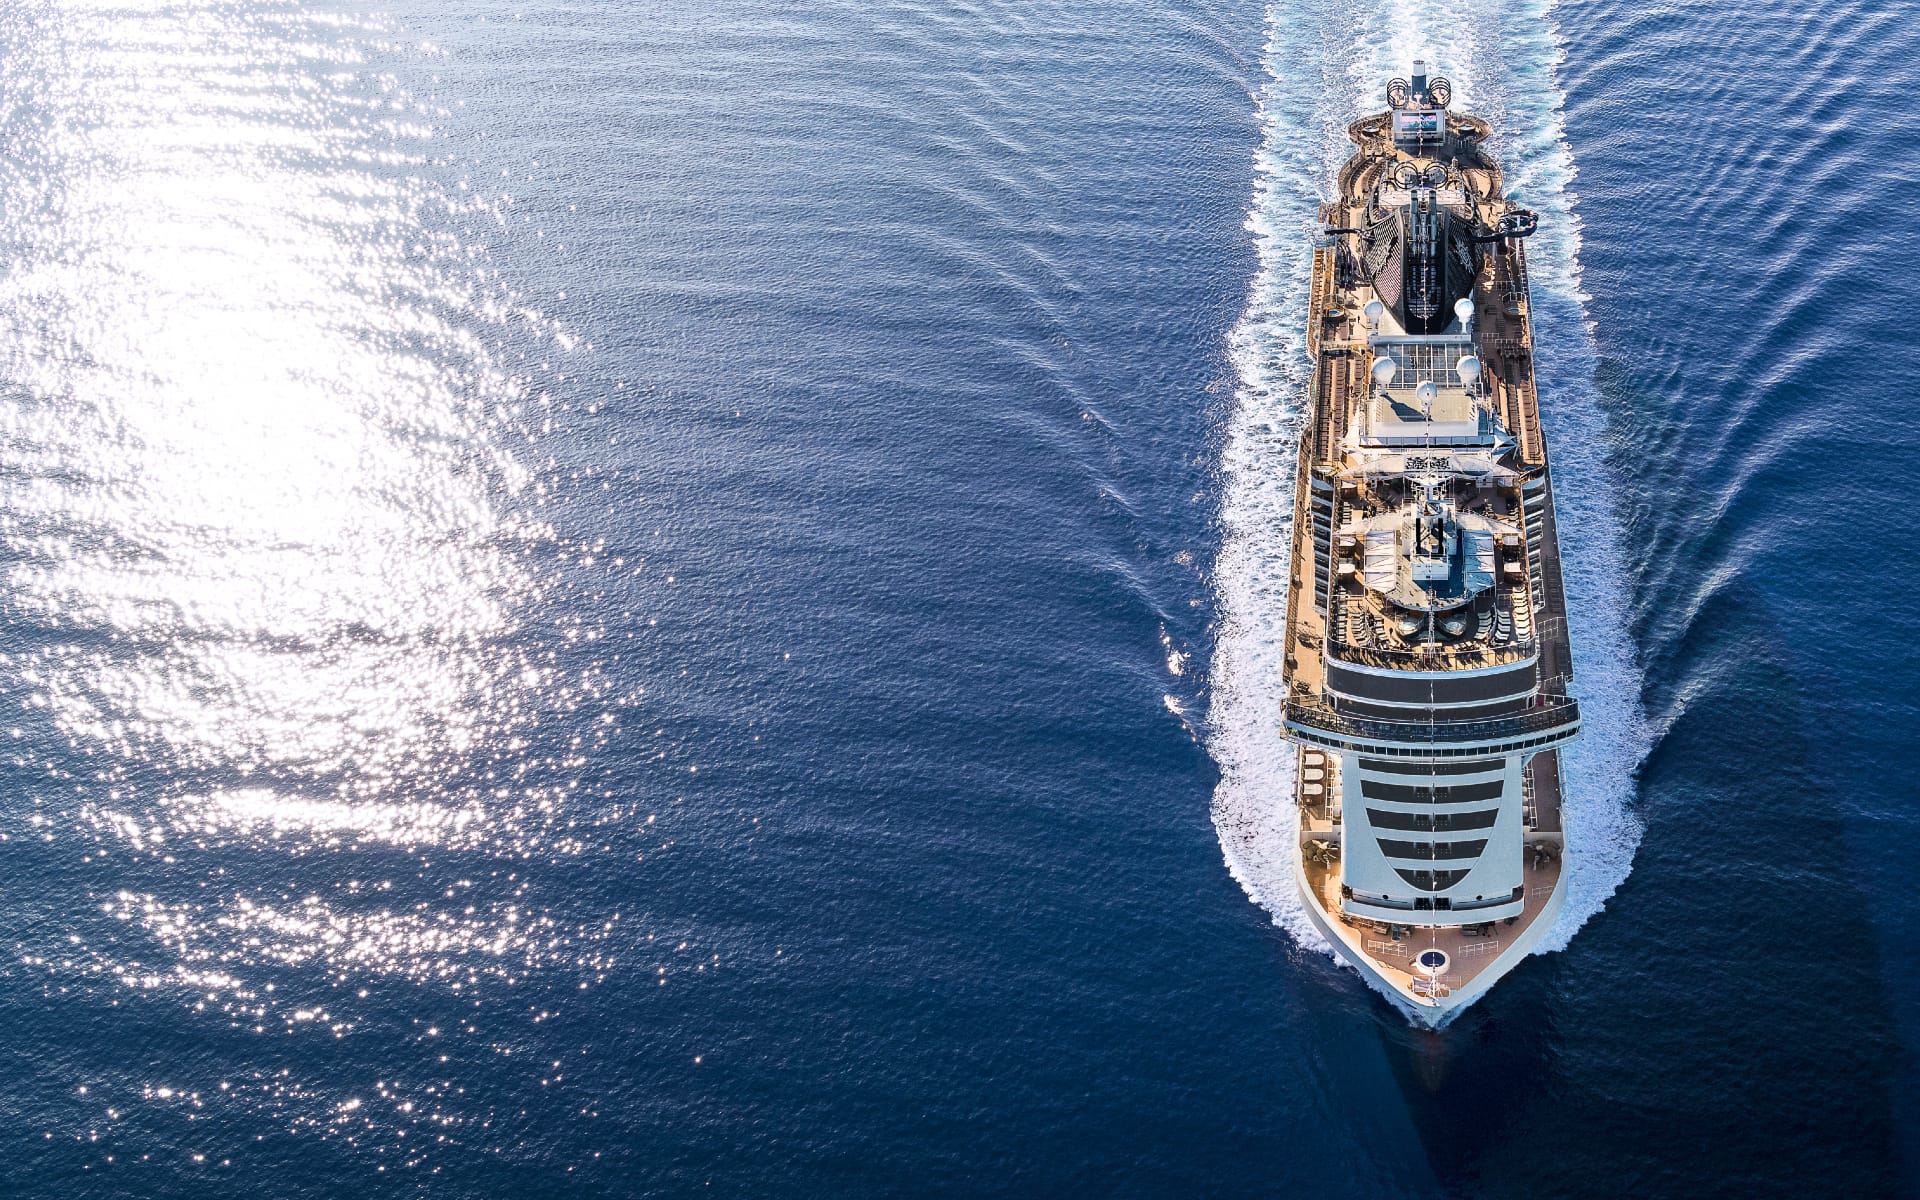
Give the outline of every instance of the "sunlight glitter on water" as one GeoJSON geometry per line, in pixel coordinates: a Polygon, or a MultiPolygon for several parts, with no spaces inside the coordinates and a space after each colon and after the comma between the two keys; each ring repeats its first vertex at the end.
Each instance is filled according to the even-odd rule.
{"type": "Polygon", "coordinates": [[[522,475],[488,439],[485,407],[513,403],[512,385],[441,312],[449,279],[422,278],[411,213],[430,201],[417,184],[368,172],[362,162],[382,140],[301,133],[303,110],[329,99],[279,90],[279,64],[256,56],[221,67],[242,42],[257,56],[257,31],[239,23],[197,48],[124,28],[119,53],[99,56],[95,85],[44,99],[59,115],[33,157],[63,164],[70,183],[22,249],[30,266],[8,279],[5,305],[12,387],[2,419],[18,457],[4,496],[18,602],[53,628],[94,632],[107,647],[23,664],[65,729],[124,754],[159,743],[186,761],[206,765],[386,768],[471,742],[504,672],[477,654],[476,642],[507,629],[513,593],[526,586],[505,551],[493,494],[522,475]]]}
{"type": "Polygon", "coordinates": [[[571,937],[523,901],[524,879],[445,888],[419,863],[404,903],[381,898],[393,880],[343,878],[293,889],[276,863],[344,847],[572,853],[577,844],[550,831],[568,788],[563,771],[529,772],[526,730],[539,711],[573,706],[577,688],[515,638],[540,587],[525,558],[546,533],[521,501],[534,479],[509,448],[540,399],[506,360],[503,316],[512,314],[520,337],[552,340],[559,333],[488,283],[483,232],[498,226],[501,198],[463,197],[432,174],[434,108],[367,64],[394,52],[381,28],[289,11],[209,5],[34,12],[10,32],[22,52],[63,60],[0,85],[15,155],[3,180],[10,268],[0,286],[0,435],[9,452],[0,499],[14,639],[1,664],[28,710],[95,768],[96,789],[47,829],[75,829],[110,914],[146,930],[148,948],[90,951],[95,972],[245,993],[249,969],[319,960],[338,978],[359,970],[452,980],[511,976],[571,937]],[[168,867],[169,888],[116,879],[114,865],[144,858],[168,867]],[[198,874],[200,895],[168,896],[198,874]]]}

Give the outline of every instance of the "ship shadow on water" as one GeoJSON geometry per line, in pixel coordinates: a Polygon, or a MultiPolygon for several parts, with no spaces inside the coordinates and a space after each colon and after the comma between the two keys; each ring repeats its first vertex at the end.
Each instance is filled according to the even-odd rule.
{"type": "Polygon", "coordinates": [[[1473,1197],[1666,1195],[1897,1195],[1905,1187],[1892,1092],[1902,1053],[1886,991],[1870,905],[1843,834],[1847,808],[1832,773],[1822,771],[1823,714],[1806,704],[1790,664],[1768,650],[1779,627],[1755,591],[1736,584],[1709,597],[1680,635],[1655,648],[1649,709],[1663,718],[1664,734],[1642,769],[1640,807],[1648,826],[1634,874],[1563,953],[1534,957],[1442,1032],[1419,1031],[1379,1003],[1371,1017],[1395,1086],[1437,1185],[1448,1194],[1473,1197]]]}
{"type": "Polygon", "coordinates": [[[1487,1160],[1523,1135],[1527,1113],[1523,1098],[1552,1096],[1564,1091],[1561,1039],[1554,1018],[1553,998],[1563,971],[1563,955],[1535,956],[1508,975],[1492,993],[1439,1032],[1411,1026],[1396,1012],[1380,1012],[1376,1025],[1384,1056],[1434,1180],[1444,1191],[1465,1195],[1475,1194],[1487,1160]]]}

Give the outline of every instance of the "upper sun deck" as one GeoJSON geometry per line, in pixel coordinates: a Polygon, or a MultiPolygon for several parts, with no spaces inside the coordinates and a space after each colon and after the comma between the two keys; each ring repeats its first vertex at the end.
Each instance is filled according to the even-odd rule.
{"type": "Polygon", "coordinates": [[[1370,329],[1367,344],[1373,354],[1373,387],[1354,427],[1355,442],[1348,454],[1363,469],[1371,449],[1384,447],[1491,448],[1503,442],[1504,431],[1490,405],[1480,363],[1472,337],[1463,327],[1440,334],[1415,337],[1389,331],[1390,314],[1381,314],[1378,331],[1370,329]],[[1472,378],[1462,378],[1463,362],[1472,378]]]}
{"type": "Polygon", "coordinates": [[[1310,617],[1329,657],[1364,666],[1402,670],[1467,670],[1521,662],[1536,654],[1535,606],[1531,601],[1523,496],[1497,471],[1475,475],[1450,470],[1448,456],[1391,455],[1392,464],[1372,460],[1380,474],[1338,480],[1327,545],[1310,547],[1309,555],[1326,563],[1324,598],[1310,617]]]}
{"type": "Polygon", "coordinates": [[[1501,195],[1501,169],[1481,148],[1489,130],[1484,121],[1446,111],[1446,97],[1429,90],[1348,128],[1359,151],[1340,173],[1340,197],[1322,208],[1323,240],[1315,256],[1308,341],[1316,362],[1311,418],[1303,434],[1296,595],[1292,667],[1296,690],[1321,691],[1328,661],[1390,671],[1475,671],[1541,659],[1543,685],[1567,672],[1557,564],[1552,559],[1551,511],[1533,375],[1523,240],[1534,219],[1501,195]]]}

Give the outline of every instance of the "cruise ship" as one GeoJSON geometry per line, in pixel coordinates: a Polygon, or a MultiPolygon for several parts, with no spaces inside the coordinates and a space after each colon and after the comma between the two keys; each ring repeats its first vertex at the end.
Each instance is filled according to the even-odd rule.
{"type": "Polygon", "coordinates": [[[1548,460],[1535,385],[1525,245],[1537,218],[1505,196],[1500,167],[1483,149],[1488,123],[1450,110],[1451,85],[1416,62],[1410,77],[1387,84],[1387,110],[1352,123],[1347,132],[1358,150],[1339,172],[1337,198],[1323,206],[1313,262],[1307,342],[1314,366],[1299,455],[1287,634],[1284,733],[1297,746],[1298,883],[1311,919],[1343,958],[1422,1026],[1439,1027],[1525,958],[1551,926],[1564,900],[1568,852],[1562,827],[1562,749],[1579,735],[1548,460]]]}

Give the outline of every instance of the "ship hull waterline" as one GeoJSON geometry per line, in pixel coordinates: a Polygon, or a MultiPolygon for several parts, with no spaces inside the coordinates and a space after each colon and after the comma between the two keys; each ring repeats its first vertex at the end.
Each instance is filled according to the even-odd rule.
{"type": "Polygon", "coordinates": [[[1529,927],[1468,983],[1441,996],[1422,997],[1409,994],[1388,977],[1358,943],[1359,933],[1328,914],[1306,876],[1304,858],[1294,857],[1295,883],[1308,919],[1343,964],[1350,967],[1373,989],[1388,999],[1415,1025],[1430,1030],[1441,1030],[1485,994],[1521,961],[1533,953],[1556,922],[1564,903],[1567,886],[1564,874],[1557,882],[1529,927]]]}

